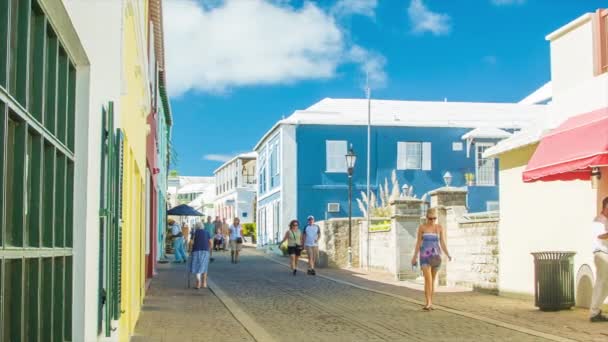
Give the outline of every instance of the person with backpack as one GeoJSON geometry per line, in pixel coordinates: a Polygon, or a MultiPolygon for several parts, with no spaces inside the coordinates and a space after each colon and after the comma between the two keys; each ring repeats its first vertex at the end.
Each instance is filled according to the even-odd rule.
{"type": "Polygon", "coordinates": [[[319,251],[318,246],[318,241],[321,235],[321,232],[319,226],[315,224],[315,219],[312,215],[307,218],[308,223],[303,232],[304,247],[306,250],[308,257],[308,261],[309,267],[307,273],[309,275],[316,275],[315,266],[318,259],[318,255],[319,251]]]}

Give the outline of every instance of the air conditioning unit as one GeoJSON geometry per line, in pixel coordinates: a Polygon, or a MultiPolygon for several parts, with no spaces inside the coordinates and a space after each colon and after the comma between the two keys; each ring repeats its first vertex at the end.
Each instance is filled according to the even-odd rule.
{"type": "Polygon", "coordinates": [[[336,213],[340,211],[340,203],[328,203],[327,211],[330,213],[336,213]]]}

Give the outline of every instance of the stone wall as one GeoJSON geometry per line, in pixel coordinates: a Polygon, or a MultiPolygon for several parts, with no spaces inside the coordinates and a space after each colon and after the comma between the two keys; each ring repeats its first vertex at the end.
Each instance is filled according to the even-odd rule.
{"type": "MultiPolygon", "coordinates": [[[[361,259],[361,267],[368,267],[369,263],[369,268],[383,270],[392,273],[397,273],[396,256],[396,248],[393,224],[392,219],[390,229],[391,230],[383,231],[368,232],[366,220],[362,220],[360,227],[361,231],[360,235],[361,237],[360,251],[361,259]],[[369,259],[367,256],[369,251],[369,259]],[[369,249],[368,246],[368,240],[369,242],[369,249]]],[[[387,219],[372,219],[372,226],[379,221],[383,221],[387,219]]]]}
{"type": "MultiPolygon", "coordinates": [[[[348,264],[348,224],[349,226],[348,218],[336,218],[317,222],[321,230],[321,236],[319,240],[320,260],[321,264],[326,264],[331,267],[346,267],[348,264]]],[[[352,261],[353,267],[359,267],[359,234],[362,218],[352,218],[352,232],[351,230],[353,260],[352,261]]]]}
{"type": "Polygon", "coordinates": [[[467,287],[482,291],[498,293],[498,263],[499,259],[498,250],[498,218],[482,217],[475,215],[468,216],[464,213],[457,210],[448,210],[447,217],[447,242],[453,261],[448,263],[446,267],[447,279],[447,284],[467,287]]]}

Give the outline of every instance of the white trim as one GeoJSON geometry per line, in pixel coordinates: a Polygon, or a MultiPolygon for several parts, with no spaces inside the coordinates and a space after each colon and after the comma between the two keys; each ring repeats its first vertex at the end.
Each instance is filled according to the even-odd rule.
{"type": "Polygon", "coordinates": [[[576,19],[554,31],[544,38],[548,41],[552,41],[557,39],[592,20],[593,16],[593,13],[586,13],[576,19]]]}

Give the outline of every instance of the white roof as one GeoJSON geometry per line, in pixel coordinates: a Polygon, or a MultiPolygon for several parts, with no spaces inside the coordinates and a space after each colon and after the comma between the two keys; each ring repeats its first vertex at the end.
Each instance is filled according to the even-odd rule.
{"type": "MultiPolygon", "coordinates": [[[[484,127],[521,128],[529,125],[536,117],[544,114],[547,106],[511,103],[438,102],[424,101],[371,100],[371,124],[375,126],[443,127],[479,128],[484,127]]],[[[282,124],[303,125],[368,125],[368,101],[364,99],[338,99],[326,98],[304,110],[295,111],[291,116],[278,122],[264,135],[256,145],[255,150],[265,141],[276,128],[282,124]]]]}
{"type": "Polygon", "coordinates": [[[462,140],[471,139],[504,139],[510,137],[512,134],[504,130],[498,128],[490,127],[484,127],[480,128],[476,128],[463,135],[461,138],[462,140]]]}
{"type": "Polygon", "coordinates": [[[240,159],[249,160],[253,159],[257,159],[257,152],[253,151],[251,152],[244,153],[237,155],[224,163],[214,171],[214,175],[215,174],[226,166],[234,162],[235,160],[240,159]]]}
{"type": "Polygon", "coordinates": [[[488,149],[484,152],[483,156],[487,158],[490,157],[494,157],[505,152],[522,147],[533,144],[539,141],[540,139],[548,130],[542,126],[538,125],[529,127],[521,131],[516,133],[507,139],[503,140],[494,146],[488,149]]]}
{"type": "Polygon", "coordinates": [[[552,86],[552,82],[551,80],[519,102],[521,104],[529,104],[527,105],[535,104],[544,103],[552,99],[553,93],[552,86]]]}

